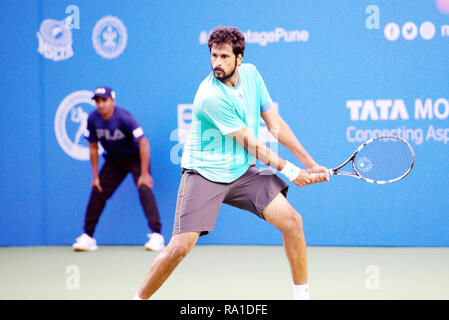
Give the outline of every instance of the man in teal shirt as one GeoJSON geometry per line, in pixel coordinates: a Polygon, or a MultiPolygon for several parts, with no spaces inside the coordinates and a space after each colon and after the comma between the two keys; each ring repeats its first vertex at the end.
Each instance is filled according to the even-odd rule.
{"type": "Polygon", "coordinates": [[[313,183],[328,181],[329,177],[327,169],[318,165],[302,146],[289,127],[272,106],[272,101],[262,78],[255,67],[250,64],[241,64],[245,48],[245,40],[243,34],[235,27],[217,27],[211,34],[208,41],[211,57],[212,73],[201,83],[194,100],[192,126],[188,140],[185,146],[181,164],[183,172],[179,188],[172,239],[166,248],[156,259],[134,299],[148,299],[164,282],[193,247],[200,236],[213,230],[221,204],[225,203],[251,212],[275,226],[283,233],[283,242],[292,273],[294,299],[309,299],[306,246],[301,217],[285,198],[289,185],[269,170],[260,171],[254,165],[255,158],[281,172],[296,185],[303,186],[313,183]],[[291,151],[294,155],[308,170],[304,170],[283,159],[257,139],[261,116],[266,123],[267,127],[277,140],[291,151]]]}
{"type": "Polygon", "coordinates": [[[271,99],[264,83],[255,66],[248,64],[241,64],[238,68],[238,84],[233,87],[218,79],[212,73],[202,82],[194,99],[192,125],[189,138],[184,148],[181,166],[187,169],[196,169],[203,177],[216,182],[229,183],[236,180],[247,171],[254,158],[243,146],[237,143],[229,134],[247,127],[255,137],[257,137],[260,124],[260,113],[269,109],[272,105],[271,99]]]}

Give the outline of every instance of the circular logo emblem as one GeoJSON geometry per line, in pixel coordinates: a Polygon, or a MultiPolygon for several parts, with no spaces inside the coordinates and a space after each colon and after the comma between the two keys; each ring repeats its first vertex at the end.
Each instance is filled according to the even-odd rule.
{"type": "Polygon", "coordinates": [[[60,61],[68,59],[73,56],[72,43],[72,33],[67,25],[66,20],[60,21],[49,19],[45,19],[41,24],[39,31],[37,32],[37,36],[39,43],[38,52],[46,58],[55,61],[60,61]]]}
{"type": "Polygon", "coordinates": [[[412,22],[406,22],[402,27],[402,33],[403,37],[407,40],[411,40],[415,39],[418,33],[418,29],[416,25],[412,22]]]}
{"type": "Polygon", "coordinates": [[[116,17],[111,16],[107,16],[100,19],[96,24],[93,30],[92,37],[93,46],[98,54],[104,58],[109,59],[113,59],[118,57],[123,52],[126,47],[127,43],[127,31],[122,21],[116,17]]]}
{"type": "Polygon", "coordinates": [[[428,21],[427,21],[423,23],[422,23],[420,27],[419,32],[422,38],[426,40],[430,40],[431,39],[435,36],[436,30],[436,29],[433,23],[428,21]]]}
{"type": "Polygon", "coordinates": [[[385,26],[384,30],[384,34],[387,40],[392,41],[393,41],[397,40],[400,34],[400,29],[398,25],[394,23],[389,23],[385,26]]]}
{"type": "MultiPolygon", "coordinates": [[[[56,112],[54,126],[56,138],[61,148],[71,157],[78,160],[89,160],[90,156],[89,152],[88,143],[84,137],[88,136],[87,123],[88,115],[96,105],[92,99],[93,93],[87,90],[81,90],[72,93],[63,99],[56,112]]],[[[99,143],[99,154],[102,154],[104,150],[99,143]]]]}

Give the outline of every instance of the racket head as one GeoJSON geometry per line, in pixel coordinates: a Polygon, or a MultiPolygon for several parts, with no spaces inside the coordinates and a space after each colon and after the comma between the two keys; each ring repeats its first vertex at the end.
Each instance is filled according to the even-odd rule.
{"type": "Polygon", "coordinates": [[[406,140],[396,136],[381,136],[369,140],[360,145],[350,158],[343,164],[336,168],[329,170],[331,175],[335,174],[352,176],[371,183],[380,184],[391,183],[402,179],[410,173],[414,165],[415,159],[413,148],[406,140]],[[347,164],[351,159],[354,173],[338,171],[341,167],[347,164]]]}

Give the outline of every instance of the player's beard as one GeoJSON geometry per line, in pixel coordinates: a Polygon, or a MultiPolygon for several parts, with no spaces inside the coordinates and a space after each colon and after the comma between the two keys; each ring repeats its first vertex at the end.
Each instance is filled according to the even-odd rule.
{"type": "Polygon", "coordinates": [[[228,74],[225,73],[223,69],[219,68],[217,68],[213,69],[214,76],[219,80],[223,82],[231,78],[234,74],[236,70],[237,66],[237,58],[235,61],[235,65],[233,70],[228,74]],[[220,77],[215,74],[215,72],[217,69],[221,71],[222,71],[223,76],[220,77]]]}

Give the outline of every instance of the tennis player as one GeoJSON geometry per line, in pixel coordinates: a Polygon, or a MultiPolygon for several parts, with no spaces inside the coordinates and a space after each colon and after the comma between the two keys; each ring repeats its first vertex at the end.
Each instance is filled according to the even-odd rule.
{"type": "Polygon", "coordinates": [[[172,238],[166,248],[156,258],[134,299],[147,299],[152,296],[194,246],[199,237],[213,230],[221,204],[225,203],[251,212],[278,228],[283,233],[283,242],[292,273],[294,299],[309,299],[306,246],[301,217],[286,199],[288,184],[269,170],[261,171],[254,166],[254,158],[278,170],[296,185],[301,186],[329,180],[327,168],[318,165],[302,146],[289,127],[272,106],[272,101],[262,78],[254,65],[242,63],[245,47],[244,35],[235,27],[216,27],[209,36],[208,43],[210,53],[212,72],[200,85],[194,100],[192,125],[190,135],[185,147],[181,162],[182,174],[177,201],[172,238]],[[288,148],[307,169],[302,169],[283,159],[257,139],[261,115],[268,128],[281,144],[288,148]]]}

